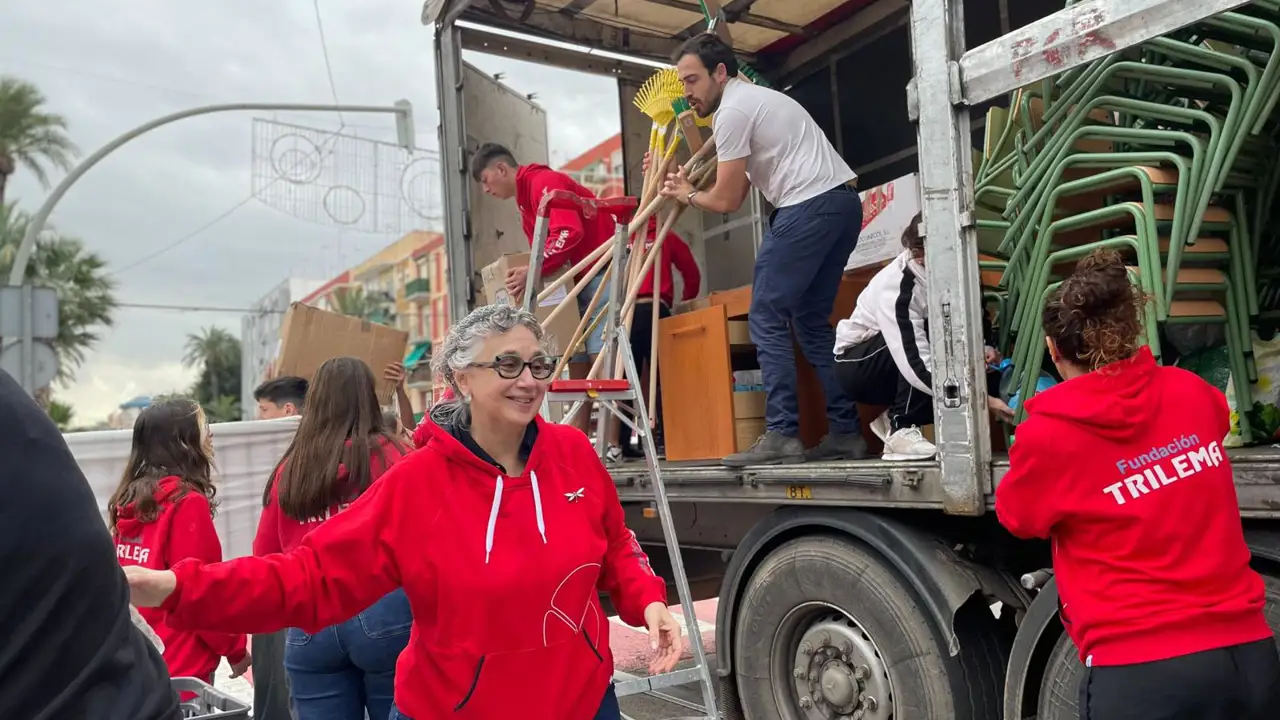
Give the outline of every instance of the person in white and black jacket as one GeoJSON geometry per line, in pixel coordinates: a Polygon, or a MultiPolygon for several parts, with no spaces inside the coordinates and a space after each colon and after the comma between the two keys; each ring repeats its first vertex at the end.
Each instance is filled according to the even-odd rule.
{"type": "MultiPolygon", "coordinates": [[[[924,264],[924,239],[920,233],[922,218],[918,213],[901,237],[904,251],[876,274],[860,295],[852,315],[837,324],[835,348],[836,375],[846,394],[857,403],[885,406],[889,408],[871,427],[885,441],[884,460],[916,460],[933,458],[937,448],[922,435],[920,428],[933,423],[932,361],[928,332],[927,282],[924,264]]],[[[988,395],[988,408],[995,415],[1012,419],[1012,410],[998,398],[988,395]]],[[[990,365],[1000,358],[987,339],[986,360],[990,365]]],[[[984,338],[991,338],[991,327],[984,313],[984,338]]]]}

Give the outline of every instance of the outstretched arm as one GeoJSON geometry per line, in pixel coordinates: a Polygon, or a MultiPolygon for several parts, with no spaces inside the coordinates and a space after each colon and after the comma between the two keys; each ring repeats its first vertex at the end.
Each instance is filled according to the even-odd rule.
{"type": "Polygon", "coordinates": [[[229,562],[205,564],[191,558],[174,565],[171,578],[132,571],[129,579],[137,605],[156,604],[162,601],[172,627],[208,631],[266,633],[293,626],[312,632],[350,618],[401,584],[400,573],[391,539],[402,533],[403,516],[421,517],[421,508],[406,508],[398,490],[405,484],[396,481],[406,469],[398,465],[377,481],[353,505],[308,534],[297,548],[285,554],[241,558],[229,562]]]}

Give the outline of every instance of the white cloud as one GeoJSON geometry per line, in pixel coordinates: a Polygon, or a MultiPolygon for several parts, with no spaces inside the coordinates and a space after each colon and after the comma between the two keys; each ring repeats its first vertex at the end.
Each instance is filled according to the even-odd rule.
{"type": "MultiPolygon", "coordinates": [[[[67,116],[72,138],[86,154],[138,124],[179,109],[215,102],[332,102],[332,97],[310,2],[270,3],[246,0],[193,3],[158,0],[65,0],[55,3],[7,2],[0,28],[0,72],[35,82],[49,98],[49,109],[67,116]]],[[[217,115],[183,121],[136,139],[92,169],[57,207],[53,219],[59,230],[80,236],[117,269],[174,242],[250,196],[250,113],[217,115]]],[[[327,279],[395,239],[302,223],[252,201],[206,232],[149,262],[118,276],[122,302],[245,308],[288,276],[327,279]]],[[[396,0],[323,0],[321,7],[339,99],[345,103],[386,104],[403,97],[414,102],[419,145],[434,148],[438,121],[430,31],[419,23],[420,4],[396,0]]],[[[164,391],[191,378],[178,370],[186,335],[213,324],[239,334],[240,314],[182,313],[121,308],[116,326],[78,372],[76,384],[57,395],[75,405],[81,422],[97,419],[133,395],[164,391]]],[[[489,72],[504,72],[504,82],[523,93],[536,93],[547,114],[553,158],[565,160],[618,131],[617,102],[612,80],[469,53],[467,60],[489,72]]],[[[9,186],[8,196],[32,211],[46,192],[21,170],[9,186]]],[[[394,140],[393,125],[386,117],[347,117],[362,136],[394,140]]],[[[282,121],[336,129],[337,118],[320,115],[279,115],[282,121]]]]}

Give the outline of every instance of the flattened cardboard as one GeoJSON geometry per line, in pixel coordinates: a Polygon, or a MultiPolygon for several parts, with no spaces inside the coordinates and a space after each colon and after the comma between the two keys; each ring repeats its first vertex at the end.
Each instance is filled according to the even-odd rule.
{"type": "Polygon", "coordinates": [[[408,334],[403,331],[295,302],[291,305],[282,325],[280,352],[276,363],[274,376],[296,376],[311,379],[317,369],[328,359],[345,356],[356,357],[368,364],[376,379],[379,399],[384,405],[390,401],[395,391],[395,385],[383,378],[383,369],[392,362],[402,362],[406,354],[408,334]]]}
{"type": "MultiPolygon", "coordinates": [[[[518,304],[519,300],[511,297],[504,285],[509,270],[520,267],[527,267],[529,263],[529,253],[508,253],[499,257],[497,261],[481,269],[480,273],[484,295],[488,304],[506,303],[511,304],[518,304]]],[[[550,340],[553,353],[558,355],[571,340],[581,318],[576,305],[561,312],[550,326],[544,324],[544,331],[550,340]]],[[[534,313],[541,320],[545,320],[564,300],[568,294],[568,288],[562,286],[539,304],[534,313]]]]}

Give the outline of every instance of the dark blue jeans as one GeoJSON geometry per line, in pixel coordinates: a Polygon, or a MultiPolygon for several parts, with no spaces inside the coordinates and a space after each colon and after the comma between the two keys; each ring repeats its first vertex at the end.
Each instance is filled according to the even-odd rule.
{"type": "Polygon", "coordinates": [[[835,374],[833,352],[835,337],[830,317],[846,263],[854,249],[862,225],[862,205],[857,193],[844,185],[801,203],[773,211],[755,263],[749,322],[750,336],[756,347],[766,393],[766,429],[792,437],[798,436],[799,420],[796,365],[792,340],[792,331],[803,354],[816,371],[824,392],[830,432],[851,434],[859,429],[855,404],[843,393],[835,374]]]}
{"type": "MultiPolygon", "coordinates": [[[[614,688],[611,683],[606,691],[599,708],[595,716],[594,720],[621,720],[621,715],[619,702],[614,688]]],[[[393,707],[390,715],[389,720],[413,720],[410,718],[400,713],[397,709],[393,707]]]]}
{"type": "Polygon", "coordinates": [[[402,589],[389,594],[350,620],[328,627],[313,635],[291,627],[286,638],[285,665],[290,681],[290,690],[298,720],[359,720],[367,716],[369,720],[384,720],[392,716],[396,660],[408,644],[412,619],[408,598],[402,589]]]}

